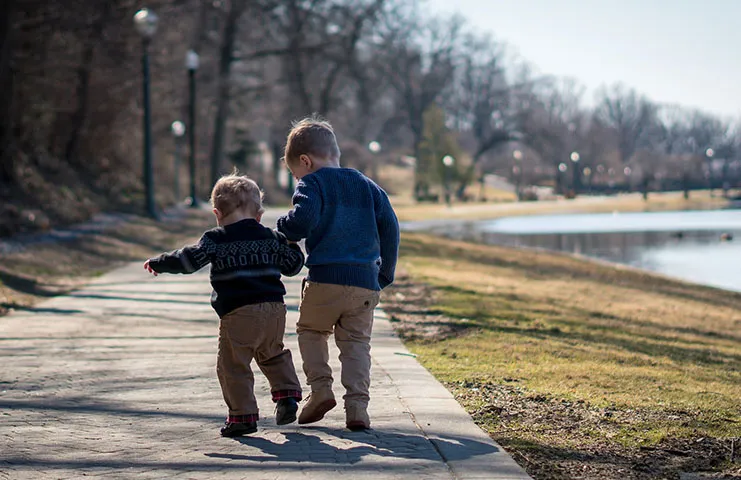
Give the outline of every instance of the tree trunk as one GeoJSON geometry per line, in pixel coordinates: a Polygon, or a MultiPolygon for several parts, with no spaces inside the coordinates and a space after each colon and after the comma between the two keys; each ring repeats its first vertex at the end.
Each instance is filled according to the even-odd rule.
{"type": "Polygon", "coordinates": [[[13,53],[12,44],[12,33],[13,25],[11,20],[13,0],[6,0],[0,4],[0,182],[12,180],[14,176],[14,169],[12,152],[14,108],[13,82],[14,78],[11,61],[13,53]]]}
{"type": "Polygon", "coordinates": [[[457,200],[461,201],[465,201],[465,192],[468,186],[470,185],[474,178],[476,169],[476,165],[479,161],[475,157],[472,163],[466,170],[460,181],[455,193],[457,200]]]}
{"type": "Polygon", "coordinates": [[[245,2],[234,0],[231,5],[223,35],[220,50],[220,58],[218,84],[217,111],[214,122],[214,132],[211,156],[211,185],[214,185],[220,176],[220,170],[223,154],[227,122],[229,114],[230,94],[230,76],[231,68],[234,58],[234,50],[238,26],[238,21],[245,7],[245,2]]]}
{"type": "Polygon", "coordinates": [[[103,34],[104,28],[108,21],[111,10],[112,1],[103,2],[103,10],[98,20],[94,25],[90,36],[83,52],[80,66],[78,69],[78,82],[76,92],[77,106],[71,118],[71,132],[65,150],[65,159],[70,163],[81,164],[76,158],[82,131],[89,112],[89,88],[95,49],[96,45],[101,41],[103,34]]]}

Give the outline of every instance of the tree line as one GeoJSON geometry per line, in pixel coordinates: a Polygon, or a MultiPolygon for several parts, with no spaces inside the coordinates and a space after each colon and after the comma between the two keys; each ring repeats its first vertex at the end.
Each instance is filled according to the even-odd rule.
{"type": "MultiPolygon", "coordinates": [[[[576,81],[535,74],[529,64],[510,55],[506,45],[468,25],[462,18],[431,15],[422,0],[153,0],[146,3],[161,19],[151,43],[152,99],[158,202],[173,202],[171,185],[179,176],[173,171],[171,121],[187,119],[188,100],[185,55],[191,49],[199,53],[197,120],[198,187],[203,196],[214,178],[241,161],[248,170],[258,142],[266,142],[278,158],[290,121],[315,112],[335,123],[348,165],[370,171],[375,161],[393,161],[402,155],[415,159],[415,196],[429,199],[442,182],[457,196],[464,199],[467,186],[493,171],[524,184],[549,184],[561,191],[664,184],[723,186],[737,178],[740,137],[736,122],[696,110],[656,103],[622,84],[602,88],[590,108],[584,90],[576,81]],[[383,147],[381,156],[367,149],[371,141],[383,147]],[[445,156],[457,159],[453,167],[442,164],[445,156]]],[[[0,10],[0,224],[26,224],[25,210],[55,222],[75,221],[103,208],[141,204],[141,39],[133,29],[132,16],[142,5],[136,0],[4,0],[0,10]]],[[[265,178],[269,192],[277,179],[265,178]]]]}

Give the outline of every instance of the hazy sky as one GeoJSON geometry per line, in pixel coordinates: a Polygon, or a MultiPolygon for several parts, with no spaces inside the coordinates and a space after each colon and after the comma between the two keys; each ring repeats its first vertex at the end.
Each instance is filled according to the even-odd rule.
{"type": "Polygon", "coordinates": [[[587,87],[587,100],[592,103],[594,90],[601,85],[620,81],[640,91],[655,101],[679,104],[726,116],[741,116],[741,0],[426,0],[435,12],[459,12],[480,30],[492,33],[495,38],[508,44],[522,57],[535,66],[540,73],[574,77],[587,87]]]}

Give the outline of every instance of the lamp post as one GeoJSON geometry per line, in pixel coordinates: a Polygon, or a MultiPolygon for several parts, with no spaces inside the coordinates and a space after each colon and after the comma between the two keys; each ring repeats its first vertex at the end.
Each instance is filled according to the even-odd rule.
{"type": "Polygon", "coordinates": [[[381,144],[376,141],[371,141],[368,145],[368,150],[373,154],[373,158],[371,167],[372,175],[374,181],[378,181],[378,168],[376,155],[381,152],[381,144]]]}
{"type": "Polygon", "coordinates": [[[562,178],[568,169],[568,165],[566,163],[560,162],[557,168],[558,171],[557,176],[557,190],[561,192],[561,193],[565,193],[565,189],[563,185],[565,183],[562,178]]]}
{"type": "Polygon", "coordinates": [[[190,191],[188,202],[192,208],[198,208],[198,203],[196,189],[196,130],[195,126],[196,118],[196,80],[195,75],[199,65],[199,55],[193,50],[188,50],[186,57],[186,66],[188,71],[189,87],[189,161],[190,191]]]}
{"type": "Polygon", "coordinates": [[[572,182],[573,186],[572,185],[574,197],[578,193],[579,181],[579,174],[580,170],[577,165],[580,160],[580,156],[578,152],[574,151],[570,154],[570,160],[574,163],[572,171],[573,178],[572,182]]]}
{"type": "Polygon", "coordinates": [[[715,154],[714,149],[710,148],[706,148],[705,154],[707,159],[708,171],[708,180],[710,192],[710,196],[714,198],[714,181],[713,162],[713,158],[715,154]]]}
{"type": "Polygon", "coordinates": [[[513,158],[515,162],[512,169],[515,182],[516,196],[519,202],[521,198],[521,168],[520,163],[523,157],[522,151],[518,150],[513,150],[513,158]]]}
{"type": "Polygon", "coordinates": [[[445,155],[442,160],[445,168],[444,173],[445,171],[445,197],[446,203],[449,207],[451,205],[450,184],[450,171],[455,163],[455,158],[449,155],[445,155]]]}
{"type": "Polygon", "coordinates": [[[171,123],[171,129],[174,139],[174,144],[175,148],[174,153],[174,193],[176,202],[180,202],[180,170],[181,156],[182,138],[185,133],[185,124],[178,120],[171,123]]]}
{"type": "Polygon", "coordinates": [[[591,168],[587,166],[582,171],[583,174],[586,180],[587,186],[587,192],[590,196],[592,192],[592,185],[591,178],[592,170],[591,168]]]}
{"type": "Polygon", "coordinates": [[[143,125],[144,138],[143,163],[143,171],[145,191],[145,205],[148,216],[157,217],[154,197],[153,162],[151,130],[150,80],[149,65],[149,44],[157,29],[158,17],[153,11],[143,8],[134,14],[134,26],[143,39],[142,46],[143,101],[144,114],[143,125]]]}

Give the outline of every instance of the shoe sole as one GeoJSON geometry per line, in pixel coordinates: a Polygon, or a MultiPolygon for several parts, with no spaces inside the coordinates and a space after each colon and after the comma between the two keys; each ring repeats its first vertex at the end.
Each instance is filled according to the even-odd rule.
{"type": "Polygon", "coordinates": [[[250,429],[237,431],[232,433],[221,433],[221,436],[227,438],[233,438],[254,433],[258,432],[257,431],[257,428],[253,428],[255,429],[250,429]]]}
{"type": "Polygon", "coordinates": [[[361,431],[370,429],[370,426],[365,423],[366,422],[358,421],[354,421],[346,424],[347,428],[352,431],[361,431]]]}
{"type": "Polygon", "coordinates": [[[299,418],[299,424],[308,424],[317,422],[324,418],[325,414],[335,407],[337,404],[336,400],[332,399],[331,400],[327,400],[317,406],[316,412],[313,416],[306,418],[299,418]]]}

